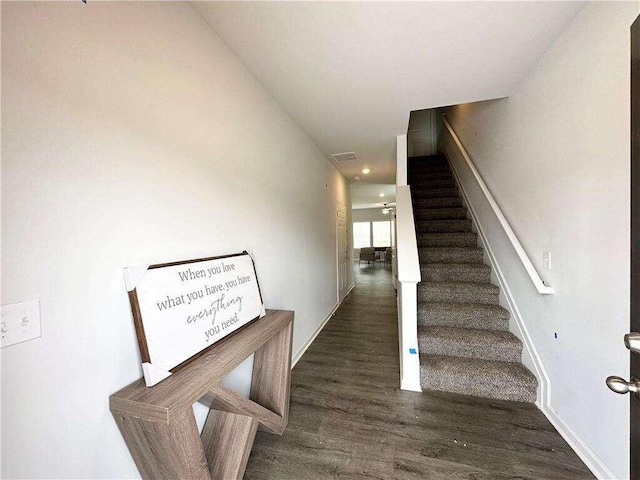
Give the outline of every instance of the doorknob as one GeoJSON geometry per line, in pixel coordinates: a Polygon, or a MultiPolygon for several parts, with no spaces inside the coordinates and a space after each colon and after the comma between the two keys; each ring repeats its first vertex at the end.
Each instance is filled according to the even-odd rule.
{"type": "Polygon", "coordinates": [[[632,332],[624,335],[624,343],[626,347],[631,351],[635,353],[640,353],[640,333],[636,332],[632,332]]]}
{"type": "Polygon", "coordinates": [[[622,378],[617,376],[610,376],[606,379],[606,383],[609,388],[616,393],[625,394],[631,392],[635,397],[640,399],[640,380],[632,377],[630,381],[628,382],[622,378]]]}

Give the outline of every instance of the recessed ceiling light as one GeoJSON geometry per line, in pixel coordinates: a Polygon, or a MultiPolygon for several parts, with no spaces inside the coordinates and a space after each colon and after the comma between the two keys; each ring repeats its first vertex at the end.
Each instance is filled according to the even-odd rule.
{"type": "Polygon", "coordinates": [[[362,171],[363,174],[368,174],[370,171],[370,169],[368,168],[364,168],[362,171]]]}
{"type": "Polygon", "coordinates": [[[380,197],[384,197],[384,193],[380,193],[379,196],[380,197]]]}
{"type": "Polygon", "coordinates": [[[354,176],[353,179],[353,181],[359,181],[360,179],[360,177],[358,176],[354,176]]]}

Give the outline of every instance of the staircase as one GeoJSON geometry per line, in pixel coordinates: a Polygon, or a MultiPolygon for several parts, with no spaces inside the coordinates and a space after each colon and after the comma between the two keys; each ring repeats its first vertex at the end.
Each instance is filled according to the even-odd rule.
{"type": "Polygon", "coordinates": [[[499,288],[490,282],[491,267],[483,263],[483,249],[478,246],[477,234],[472,232],[472,223],[463,204],[446,159],[440,156],[409,158],[409,173],[422,279],[418,287],[418,343],[420,355],[421,385],[423,389],[445,391],[499,399],[532,402],[536,400],[537,380],[521,363],[522,342],[509,331],[509,312],[499,305],[499,288]]]}

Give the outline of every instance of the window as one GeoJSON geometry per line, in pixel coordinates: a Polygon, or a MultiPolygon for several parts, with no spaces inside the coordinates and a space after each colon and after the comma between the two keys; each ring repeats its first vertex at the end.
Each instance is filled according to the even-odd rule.
{"type": "Polygon", "coordinates": [[[377,221],[372,223],[373,243],[374,247],[391,247],[391,221],[377,221]]]}
{"type": "Polygon", "coordinates": [[[394,241],[395,234],[393,221],[377,221],[373,222],[355,222],[353,225],[353,244],[354,248],[372,247],[390,247],[394,241]]]}
{"type": "Polygon", "coordinates": [[[358,222],[353,224],[353,236],[354,240],[353,242],[354,248],[371,247],[371,239],[370,222],[358,222]]]}

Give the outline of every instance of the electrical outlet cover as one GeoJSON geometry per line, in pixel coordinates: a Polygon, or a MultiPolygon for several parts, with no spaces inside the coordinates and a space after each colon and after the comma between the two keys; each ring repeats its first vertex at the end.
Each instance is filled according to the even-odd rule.
{"type": "Polygon", "coordinates": [[[1,348],[28,341],[41,336],[40,309],[39,300],[33,300],[13,304],[3,305],[1,313],[2,315],[0,329],[1,335],[1,348]]]}

